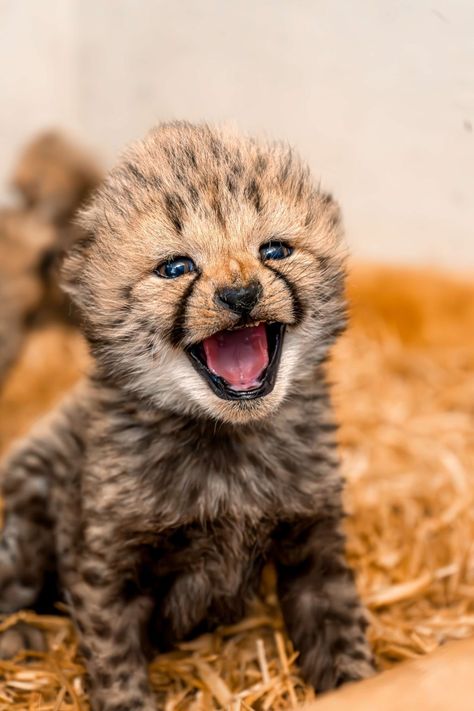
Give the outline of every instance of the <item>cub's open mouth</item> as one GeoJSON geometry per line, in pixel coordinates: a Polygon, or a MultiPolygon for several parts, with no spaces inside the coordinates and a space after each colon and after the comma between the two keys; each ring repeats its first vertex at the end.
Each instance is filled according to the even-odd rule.
{"type": "Polygon", "coordinates": [[[228,400],[246,400],[259,398],[270,393],[274,387],[281,354],[285,325],[280,323],[260,323],[233,330],[219,331],[203,341],[188,348],[187,353],[195,369],[205,378],[212,389],[220,398],[228,400]]]}

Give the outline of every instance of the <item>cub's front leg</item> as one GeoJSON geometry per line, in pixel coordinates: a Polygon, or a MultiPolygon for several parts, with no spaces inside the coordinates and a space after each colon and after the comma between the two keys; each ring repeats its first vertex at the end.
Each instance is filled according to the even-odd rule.
{"type": "Polygon", "coordinates": [[[318,691],[326,691],[348,682],[371,676],[375,670],[372,656],[365,634],[366,618],[355,587],[353,574],[345,562],[344,553],[344,537],[340,529],[341,515],[337,512],[324,518],[299,520],[282,524],[276,536],[276,555],[279,597],[286,626],[290,637],[299,656],[298,660],[304,679],[318,691]]]}
{"type": "Polygon", "coordinates": [[[75,394],[59,408],[41,421],[26,438],[18,443],[0,465],[0,493],[3,503],[3,529],[0,534],[0,613],[10,613],[22,607],[35,606],[49,573],[55,573],[57,554],[61,555],[55,536],[59,513],[68,507],[66,483],[75,479],[82,452],[82,407],[79,399],[75,394]]]}
{"type": "Polygon", "coordinates": [[[72,608],[72,615],[80,637],[80,649],[85,659],[88,679],[88,689],[92,711],[156,711],[156,704],[148,682],[144,630],[150,614],[151,600],[134,593],[127,574],[131,575],[134,561],[118,541],[117,531],[97,518],[85,527],[83,540],[79,550],[75,569],[66,573],[67,596],[72,608]]]}
{"type": "Polygon", "coordinates": [[[82,546],[75,571],[69,571],[67,578],[68,599],[71,605],[73,618],[80,638],[80,650],[86,662],[88,691],[92,711],[156,711],[156,702],[149,686],[145,650],[144,630],[150,614],[150,600],[134,593],[127,585],[123,560],[120,560],[116,534],[111,537],[104,525],[100,533],[96,526],[86,531],[86,536],[93,535],[99,537],[98,545],[90,545],[88,541],[82,546]]]}

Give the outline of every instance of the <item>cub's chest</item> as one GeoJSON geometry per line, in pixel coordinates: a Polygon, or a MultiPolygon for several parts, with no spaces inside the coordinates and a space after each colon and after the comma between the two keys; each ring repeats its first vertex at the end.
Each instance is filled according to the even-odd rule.
{"type": "Polygon", "coordinates": [[[263,435],[259,431],[231,434],[202,432],[195,426],[181,429],[173,426],[167,437],[163,429],[143,430],[132,448],[125,447],[125,443],[115,443],[123,455],[118,458],[119,477],[113,469],[110,482],[111,504],[116,518],[129,521],[132,528],[153,531],[175,529],[196,521],[221,521],[226,518],[238,523],[232,525],[234,530],[251,521],[251,527],[263,518],[279,516],[285,518],[313,507],[314,497],[321,485],[320,477],[315,475],[316,463],[310,459],[308,447],[286,433],[284,440],[270,430],[263,435]]]}
{"type": "Polygon", "coordinates": [[[167,581],[170,585],[177,577],[188,576],[203,576],[210,581],[219,581],[219,587],[225,586],[226,579],[233,588],[262,564],[270,549],[273,526],[269,520],[252,521],[244,518],[237,520],[228,517],[218,521],[190,524],[176,528],[158,535],[154,541],[148,542],[141,547],[139,572],[141,588],[153,588],[159,581],[160,587],[167,581]]]}
{"type": "Polygon", "coordinates": [[[166,649],[177,641],[184,639],[191,634],[211,630],[218,624],[229,624],[238,620],[243,615],[248,601],[256,592],[263,564],[269,550],[270,528],[263,522],[246,527],[235,521],[228,520],[200,525],[195,524],[178,528],[143,547],[138,579],[139,591],[153,601],[153,610],[149,627],[152,642],[160,649],[166,649]]]}
{"type": "Polygon", "coordinates": [[[179,447],[174,452],[173,457],[166,457],[162,449],[150,451],[146,466],[150,497],[156,512],[163,515],[167,523],[174,516],[177,523],[193,520],[216,520],[226,515],[234,519],[245,519],[254,523],[263,517],[271,517],[276,511],[291,508],[294,502],[299,506],[301,500],[307,502],[313,493],[315,486],[314,474],[302,455],[301,449],[294,451],[288,444],[263,442],[251,440],[239,443],[231,439],[217,439],[197,442],[191,450],[179,447]]]}

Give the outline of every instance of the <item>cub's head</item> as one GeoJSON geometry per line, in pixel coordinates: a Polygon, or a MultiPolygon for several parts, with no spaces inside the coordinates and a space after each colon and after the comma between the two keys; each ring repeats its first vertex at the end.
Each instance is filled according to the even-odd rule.
{"type": "Polygon", "coordinates": [[[112,172],[82,219],[89,236],[70,256],[65,266],[66,288],[82,311],[85,329],[102,375],[155,406],[236,423],[262,418],[274,411],[291,391],[303,387],[325,355],[331,341],[344,324],[343,263],[339,210],[331,198],[312,183],[308,170],[288,147],[278,144],[264,144],[204,125],[174,124],[160,126],[132,148],[112,172]]]}

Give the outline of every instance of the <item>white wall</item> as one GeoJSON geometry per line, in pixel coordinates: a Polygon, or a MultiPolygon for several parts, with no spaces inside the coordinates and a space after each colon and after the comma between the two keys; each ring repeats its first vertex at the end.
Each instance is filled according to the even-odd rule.
{"type": "Polygon", "coordinates": [[[317,177],[339,197],[344,209],[349,240],[356,256],[399,261],[427,262],[472,268],[474,257],[474,0],[179,0],[0,0],[0,95],[7,100],[0,113],[0,180],[7,173],[19,144],[35,130],[53,123],[70,127],[111,161],[121,146],[160,119],[233,120],[247,130],[290,139],[309,160],[317,177]]]}
{"type": "Polygon", "coordinates": [[[77,114],[77,90],[74,84],[76,69],[76,34],[78,29],[74,21],[74,1],[67,0],[0,0],[0,179],[3,183],[13,160],[22,144],[38,129],[59,123],[71,126],[75,123],[77,114]]]}

